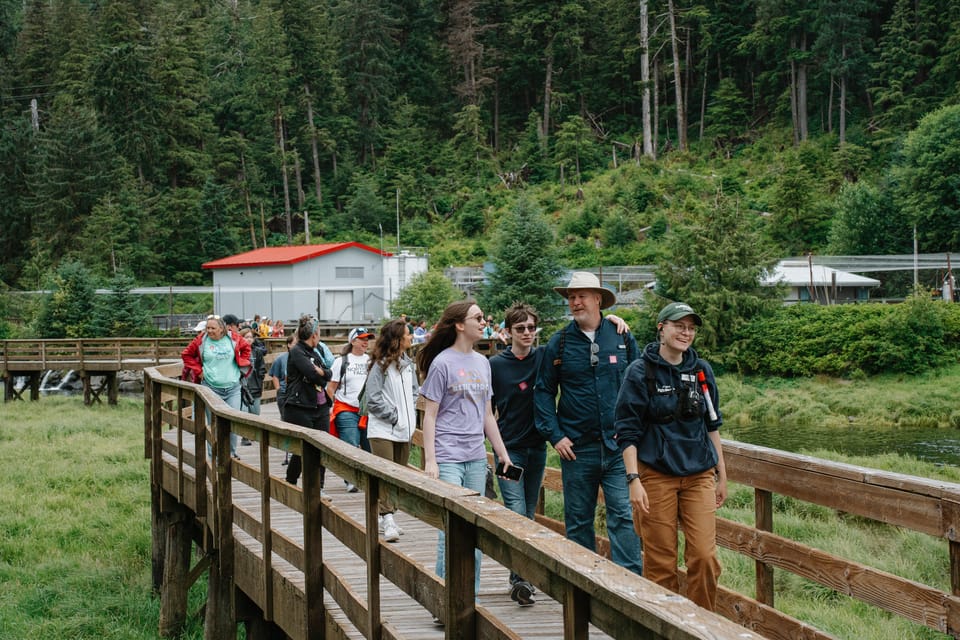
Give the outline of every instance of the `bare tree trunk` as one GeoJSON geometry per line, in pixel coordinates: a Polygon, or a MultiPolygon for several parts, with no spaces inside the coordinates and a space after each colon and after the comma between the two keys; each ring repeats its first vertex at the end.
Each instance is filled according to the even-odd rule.
{"type": "Polygon", "coordinates": [[[671,43],[673,62],[673,73],[675,89],[676,117],[677,122],[678,148],[681,151],[686,151],[687,147],[687,141],[682,79],[680,65],[679,46],[677,33],[675,9],[673,0],[668,0],[668,7],[671,36],[671,43]]]}
{"type": "Polygon", "coordinates": [[[251,239],[253,249],[257,249],[257,243],[255,233],[254,219],[251,206],[249,188],[245,168],[245,155],[241,152],[240,156],[241,162],[241,178],[246,212],[250,227],[251,239]]]}
{"type": "Polygon", "coordinates": [[[495,154],[499,152],[499,77],[497,77],[494,82],[493,109],[493,146],[495,154]]]}
{"type": "Polygon", "coordinates": [[[654,157],[656,157],[657,150],[659,149],[658,139],[659,129],[659,74],[660,76],[659,60],[655,57],[653,69],[653,98],[654,102],[653,107],[653,135],[652,139],[654,151],[654,157]]]}
{"type": "Polygon", "coordinates": [[[548,137],[550,129],[550,112],[552,97],[552,78],[554,57],[553,55],[552,38],[546,49],[546,60],[544,92],[543,119],[541,133],[541,148],[545,154],[548,147],[548,137]]]}
{"type": "Polygon", "coordinates": [[[289,192],[289,182],[286,155],[284,125],[282,113],[279,104],[277,107],[277,132],[279,145],[281,153],[282,173],[283,190],[287,238],[288,244],[292,244],[292,216],[289,192]]]}
{"type": "Polygon", "coordinates": [[[655,146],[653,138],[651,118],[651,100],[649,42],[649,25],[648,4],[647,0],[640,0],[640,17],[641,67],[643,143],[643,154],[651,159],[656,159],[655,146]]]}
{"type": "Polygon", "coordinates": [[[708,66],[709,60],[709,56],[705,56],[704,60],[703,79],[702,91],[701,95],[700,114],[699,137],[699,142],[703,141],[705,126],[705,114],[707,90],[708,66]]]}
{"type": "MultiPolygon", "coordinates": [[[[801,141],[806,141],[809,137],[808,115],[807,102],[807,66],[805,62],[801,62],[797,71],[797,113],[799,128],[799,136],[801,141]]],[[[805,32],[801,37],[801,51],[805,53],[807,49],[807,37],[805,32]]]]}
{"type": "Polygon", "coordinates": [[[845,76],[841,75],[840,80],[839,114],[839,146],[845,145],[846,114],[845,113],[846,89],[847,85],[845,76]]]}
{"type": "Polygon", "coordinates": [[[314,122],[312,100],[308,85],[304,84],[304,89],[307,99],[307,108],[308,124],[310,131],[310,138],[316,199],[317,197],[318,207],[322,206],[323,201],[321,175],[319,164],[319,155],[317,134],[314,122]]]}
{"type": "MultiPolygon", "coordinates": [[[[791,58],[790,63],[790,101],[793,137],[793,143],[796,148],[801,140],[798,107],[797,67],[796,61],[791,58]]],[[[791,51],[795,46],[795,40],[791,37],[791,51]]]]}
{"type": "Polygon", "coordinates": [[[828,117],[827,127],[828,133],[833,133],[833,118],[832,114],[833,106],[834,82],[834,77],[832,73],[830,75],[830,85],[828,97],[828,107],[827,111],[828,117]]]}

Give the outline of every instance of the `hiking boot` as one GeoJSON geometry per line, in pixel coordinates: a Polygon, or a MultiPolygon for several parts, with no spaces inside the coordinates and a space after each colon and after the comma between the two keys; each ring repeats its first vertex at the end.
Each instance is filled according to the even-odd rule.
{"type": "Polygon", "coordinates": [[[393,519],[393,514],[385,514],[382,519],[382,528],[384,540],[388,542],[395,542],[399,540],[400,533],[393,519]]]}
{"type": "Polygon", "coordinates": [[[519,606],[530,606],[535,604],[534,590],[531,584],[524,580],[522,580],[515,583],[511,590],[511,599],[519,604],[519,606]]]}

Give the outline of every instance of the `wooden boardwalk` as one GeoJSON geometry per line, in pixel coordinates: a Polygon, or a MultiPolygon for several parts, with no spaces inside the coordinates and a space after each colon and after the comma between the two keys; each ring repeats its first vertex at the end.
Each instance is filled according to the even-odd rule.
{"type": "MultiPolygon", "coordinates": [[[[522,638],[539,639],[563,638],[563,609],[561,604],[538,590],[535,605],[522,608],[510,599],[509,570],[488,557],[484,557],[481,566],[481,577],[478,603],[498,618],[509,622],[510,628],[522,638]]],[[[380,610],[383,621],[391,626],[403,638],[444,639],[444,627],[433,624],[433,615],[412,598],[381,576],[380,610]]],[[[413,516],[398,512],[395,519],[404,532],[400,539],[389,546],[431,572],[435,564],[438,530],[413,516]]],[[[367,571],[365,561],[326,530],[323,536],[324,561],[346,581],[358,585],[356,596],[365,600],[368,594],[364,586],[367,571]]],[[[344,481],[327,469],[324,489],[330,504],[362,527],[364,518],[364,492],[347,493],[344,481]]],[[[301,545],[305,542],[301,515],[275,501],[273,506],[272,525],[301,545]]],[[[260,515],[260,494],[241,482],[234,481],[233,495],[235,504],[252,513],[260,515]]],[[[285,579],[301,591],[305,587],[303,573],[277,556],[274,567],[282,571],[285,579]]],[[[360,639],[364,637],[349,621],[333,600],[327,597],[325,601],[333,604],[332,615],[351,632],[347,637],[360,639]]],[[[235,527],[238,543],[248,548],[251,554],[261,556],[262,550],[259,542],[235,527]]],[[[277,449],[270,449],[272,475],[282,479],[285,468],[282,464],[284,453],[277,449]]],[[[242,461],[248,461],[252,464],[259,461],[259,443],[237,448],[242,461]]],[[[588,637],[599,639],[611,637],[591,626],[588,637]]],[[[263,415],[278,417],[275,405],[265,405],[263,415]]]]}
{"type": "MultiPolygon", "coordinates": [[[[421,472],[377,459],[332,437],[277,420],[275,406],[265,405],[263,417],[229,410],[210,390],[177,380],[178,366],[145,370],[145,454],[151,461],[153,584],[161,596],[160,634],[172,637],[184,619],[189,584],[208,573],[205,638],[234,638],[238,621],[247,626],[247,639],[380,638],[475,638],[513,640],[520,638],[671,638],[828,640],[833,637],[776,609],[774,570],[787,571],[884,611],[956,638],[960,632],[960,486],[726,441],[722,444],[730,480],[753,488],[755,524],[718,519],[717,544],[750,560],[756,567],[755,598],[720,587],[716,616],[559,536],[561,524],[538,517],[539,526],[468,490],[425,477],[421,472]],[[774,533],[775,495],[839,510],[884,526],[901,527],[945,540],[950,567],[948,589],[921,584],[774,533]],[[377,498],[397,504],[404,534],[396,544],[366,535],[367,527],[376,527],[377,498]],[[509,599],[507,566],[525,576],[540,589],[535,606],[521,608],[509,599]],[[301,489],[284,482],[283,450],[302,453],[305,472],[301,489]],[[434,573],[437,527],[447,531],[447,578],[441,581],[434,573]],[[239,462],[229,457],[229,432],[248,436],[255,444],[241,447],[239,462]],[[480,591],[473,597],[473,548],[484,551],[480,591]],[[326,498],[320,498],[319,464],[327,465],[326,498]],[[349,495],[336,474],[367,490],[349,495]],[[214,463],[192,453],[210,444],[214,463]],[[200,549],[198,564],[189,570],[192,543],[200,549]],[[435,627],[432,615],[444,615],[447,625],[435,627]]],[[[548,469],[544,489],[560,491],[559,471],[548,469]]]]}

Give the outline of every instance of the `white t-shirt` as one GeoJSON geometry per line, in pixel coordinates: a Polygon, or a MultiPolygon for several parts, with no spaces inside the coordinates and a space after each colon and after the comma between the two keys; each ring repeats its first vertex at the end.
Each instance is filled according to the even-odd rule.
{"type": "Polygon", "coordinates": [[[359,394],[364,385],[368,371],[369,355],[365,354],[358,356],[348,352],[346,356],[347,364],[344,374],[344,380],[340,379],[343,356],[337,357],[333,364],[331,381],[340,383],[335,394],[335,399],[355,407],[359,406],[359,394]]]}

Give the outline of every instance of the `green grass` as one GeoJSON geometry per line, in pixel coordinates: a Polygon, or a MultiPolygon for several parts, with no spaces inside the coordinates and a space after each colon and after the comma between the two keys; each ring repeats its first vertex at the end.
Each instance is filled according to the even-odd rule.
{"type": "MultiPolygon", "coordinates": [[[[123,399],[117,407],[84,407],[80,398],[43,397],[39,402],[0,405],[0,576],[0,640],[33,638],[82,639],[156,639],[160,601],[151,595],[149,467],[143,456],[143,408],[140,402],[123,399]]],[[[202,626],[195,620],[190,623],[183,638],[202,638],[202,626]]]]}
{"type": "MultiPolygon", "coordinates": [[[[0,640],[29,638],[88,639],[156,639],[160,602],[151,594],[149,476],[148,462],[143,457],[141,403],[123,398],[118,407],[84,407],[79,398],[46,397],[37,402],[0,405],[0,571],[0,640]]],[[[775,531],[812,546],[941,589],[949,590],[949,565],[946,542],[928,536],[872,522],[780,496],[775,499],[775,531]]],[[[778,569],[775,574],[777,608],[838,637],[860,640],[911,639],[925,640],[945,637],[778,569]]],[[[956,482],[960,481],[960,469],[929,464],[895,454],[853,458],[819,450],[811,455],[854,464],[956,482]]],[[[754,589],[754,563],[729,551],[721,550],[722,585],[751,596],[754,589]]],[[[791,389],[820,399],[825,407],[835,406],[828,385],[820,381],[792,381],[767,385],[754,393],[779,401],[778,389],[791,389]]],[[[734,486],[721,516],[744,523],[753,522],[753,493],[748,487],[734,486]]],[[[879,380],[877,389],[866,390],[875,401],[902,402],[893,381],[879,380]]],[[[562,496],[548,495],[547,514],[562,520],[562,496]]],[[[201,621],[190,619],[183,638],[202,638],[201,621]]],[[[203,579],[191,592],[191,612],[196,611],[203,599],[203,579]]],[[[739,417],[726,405],[727,417],[739,417]]],[[[748,383],[739,382],[746,397],[748,383]]],[[[946,402],[946,395],[938,395],[936,402],[946,402]]],[[[960,377],[960,368],[947,377],[960,377]]],[[[915,383],[926,389],[926,380],[915,383]]],[[[941,414],[947,407],[934,407],[941,414]]]]}

